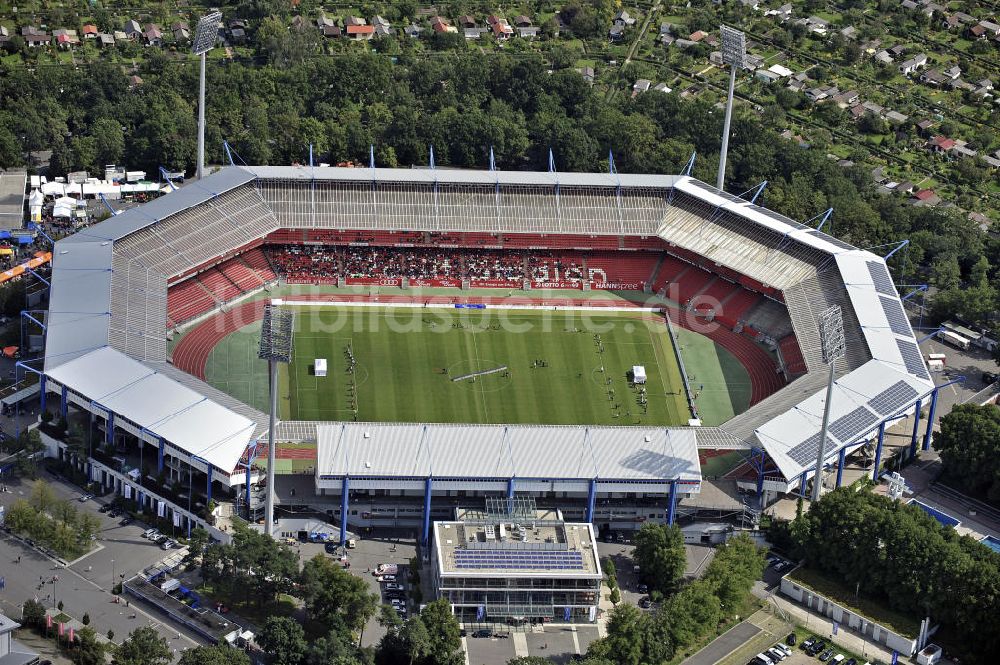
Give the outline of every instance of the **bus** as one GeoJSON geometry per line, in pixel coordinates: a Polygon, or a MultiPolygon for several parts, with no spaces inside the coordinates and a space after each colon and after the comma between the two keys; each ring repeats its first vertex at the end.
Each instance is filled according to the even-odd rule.
{"type": "Polygon", "coordinates": [[[968,339],[958,334],[946,329],[941,329],[936,334],[937,338],[942,341],[963,350],[968,350],[971,343],[968,339]]]}

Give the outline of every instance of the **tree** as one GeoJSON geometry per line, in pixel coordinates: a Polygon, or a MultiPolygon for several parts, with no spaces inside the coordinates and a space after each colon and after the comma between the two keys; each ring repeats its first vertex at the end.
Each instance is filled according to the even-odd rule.
{"type": "Polygon", "coordinates": [[[666,594],[671,591],[684,572],[686,563],[683,535],[678,525],[670,526],[646,522],[639,530],[634,540],[635,544],[634,557],[640,568],[643,578],[651,589],[656,589],[666,594]]]}
{"type": "Polygon", "coordinates": [[[310,619],[328,630],[337,626],[349,631],[357,631],[371,618],[375,615],[378,608],[378,597],[368,591],[368,587],[363,580],[349,573],[329,558],[320,554],[305,563],[299,576],[299,589],[310,619]]]}
{"type": "Polygon", "coordinates": [[[250,659],[246,652],[234,648],[228,645],[217,645],[215,646],[199,646],[193,649],[186,650],[178,661],[178,665],[250,665],[250,659]]]}
{"type": "Polygon", "coordinates": [[[112,665],[167,665],[171,662],[172,654],[166,640],[157,633],[155,629],[148,626],[143,626],[132,631],[128,637],[114,651],[112,659],[112,665]]]}
{"type": "Polygon", "coordinates": [[[187,557],[190,561],[196,559],[203,553],[209,542],[209,535],[206,529],[200,526],[196,526],[191,532],[189,540],[189,551],[187,557]]]}
{"type": "Polygon", "coordinates": [[[288,617],[280,617],[272,616],[267,619],[256,640],[261,648],[268,656],[269,662],[275,665],[296,665],[302,663],[308,649],[308,645],[303,628],[299,623],[288,617]]]}
{"type": "Polygon", "coordinates": [[[76,633],[76,641],[71,648],[71,655],[73,660],[76,665],[105,665],[107,648],[102,642],[98,641],[96,632],[92,629],[88,627],[80,630],[76,633]]]}
{"type": "Polygon", "coordinates": [[[1000,407],[993,405],[959,404],[940,420],[941,431],[934,439],[934,448],[939,452],[946,477],[957,480],[972,493],[982,495],[992,502],[1000,502],[1000,407]]]}
{"type": "Polygon", "coordinates": [[[603,639],[593,642],[587,652],[588,657],[605,658],[619,665],[639,665],[643,662],[643,648],[648,619],[641,610],[630,604],[617,605],[612,611],[607,626],[607,636],[603,639]]]}
{"type": "Polygon", "coordinates": [[[418,615],[421,623],[426,627],[426,631],[430,641],[430,647],[424,662],[428,665],[449,665],[463,662],[461,647],[460,626],[447,600],[442,598],[427,604],[418,615]]]}
{"type": "Polygon", "coordinates": [[[22,623],[27,626],[36,627],[42,626],[45,620],[45,607],[40,602],[29,599],[22,606],[22,623]]]}
{"type": "Polygon", "coordinates": [[[507,665],[552,665],[552,661],[543,657],[535,656],[525,656],[521,657],[516,657],[507,661],[507,665]]]}

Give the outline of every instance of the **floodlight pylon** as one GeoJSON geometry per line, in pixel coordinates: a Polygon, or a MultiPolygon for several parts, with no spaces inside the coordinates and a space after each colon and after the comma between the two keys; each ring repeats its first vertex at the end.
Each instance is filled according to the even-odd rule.
{"type": "Polygon", "coordinates": [[[731,121],[735,82],[737,70],[746,68],[746,42],[744,33],[724,25],[721,28],[722,54],[723,63],[730,66],[730,77],[724,121],[719,167],[716,188],[723,191],[731,121]]]}
{"type": "Polygon", "coordinates": [[[267,483],[265,509],[265,534],[273,537],[274,523],[276,421],[276,417],[278,405],[277,364],[290,362],[292,350],[292,330],[293,316],[291,312],[269,303],[265,308],[261,329],[258,358],[268,361],[269,390],[270,402],[269,415],[267,483]]]}
{"type": "Polygon", "coordinates": [[[218,25],[222,16],[221,12],[213,12],[200,19],[196,27],[195,35],[192,46],[192,52],[200,58],[199,89],[198,133],[196,176],[199,180],[203,177],[204,169],[206,82],[206,66],[207,52],[214,48],[218,33],[218,25]]]}
{"type": "Polygon", "coordinates": [[[844,357],[846,353],[846,347],[841,308],[837,306],[832,306],[821,313],[819,319],[819,331],[821,340],[823,361],[829,366],[829,373],[815,472],[813,480],[812,500],[817,502],[820,498],[823,478],[823,465],[825,460],[826,448],[835,374],[836,361],[844,357]]]}

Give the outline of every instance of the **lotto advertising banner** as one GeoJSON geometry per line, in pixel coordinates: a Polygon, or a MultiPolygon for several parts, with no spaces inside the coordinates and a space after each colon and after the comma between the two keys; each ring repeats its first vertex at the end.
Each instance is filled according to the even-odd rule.
{"type": "Polygon", "coordinates": [[[582,282],[571,280],[557,280],[553,281],[536,281],[532,283],[532,288],[537,289],[574,289],[578,290],[582,289],[582,282]]]}
{"type": "Polygon", "coordinates": [[[438,287],[461,288],[461,280],[457,278],[441,278],[419,279],[409,279],[409,287],[438,287]]]}
{"type": "Polygon", "coordinates": [[[353,278],[349,277],[345,279],[347,285],[367,285],[376,286],[397,287],[401,286],[401,278],[353,278]]]}

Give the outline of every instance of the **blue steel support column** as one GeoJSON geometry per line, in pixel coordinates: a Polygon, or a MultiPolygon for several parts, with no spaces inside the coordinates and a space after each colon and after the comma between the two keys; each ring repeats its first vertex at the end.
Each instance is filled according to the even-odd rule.
{"type": "Polygon", "coordinates": [[[883,420],[879,426],[877,444],[872,475],[872,479],[877,482],[883,447],[886,424],[883,420]]]}
{"type": "Polygon", "coordinates": [[[61,417],[65,419],[67,417],[68,407],[68,390],[66,386],[62,386],[61,390],[60,413],[61,417]]]}
{"type": "Polygon", "coordinates": [[[206,492],[207,496],[206,499],[206,503],[212,501],[212,492],[213,472],[213,468],[211,465],[207,465],[207,479],[206,492]]]}
{"type": "Polygon", "coordinates": [[[593,523],[594,517],[596,497],[596,479],[590,479],[588,486],[588,496],[585,522],[593,523]]]}
{"type": "Polygon", "coordinates": [[[106,441],[110,444],[114,445],[114,413],[110,411],[107,412],[106,429],[106,441]]]}
{"type": "Polygon", "coordinates": [[[800,495],[805,497],[806,490],[807,476],[807,472],[803,472],[800,482],[800,495]]]}
{"type": "Polygon", "coordinates": [[[349,479],[346,475],[342,481],[341,511],[340,524],[340,531],[341,547],[346,546],[347,534],[347,520],[349,505],[349,479]]]}
{"type": "Polygon", "coordinates": [[[430,523],[431,511],[431,498],[433,481],[431,477],[428,477],[425,482],[424,512],[423,521],[423,526],[422,545],[426,546],[429,542],[430,523]]]}
{"type": "Polygon", "coordinates": [[[763,494],[764,475],[765,463],[765,452],[762,448],[761,451],[760,466],[758,470],[757,487],[757,494],[758,500],[763,494]]]}
{"type": "Polygon", "coordinates": [[[670,483],[669,501],[667,517],[668,525],[673,525],[675,520],[676,498],[676,490],[677,484],[675,480],[670,483]]]}
{"type": "Polygon", "coordinates": [[[512,514],[513,512],[513,500],[515,493],[515,478],[512,476],[507,483],[507,500],[508,498],[507,506],[508,512],[512,514]]]}
{"type": "Polygon", "coordinates": [[[910,454],[911,458],[915,456],[917,451],[917,445],[918,431],[921,418],[922,400],[918,399],[915,406],[915,411],[913,428],[911,437],[910,454]]]}
{"type": "Polygon", "coordinates": [[[846,447],[842,447],[839,452],[838,465],[837,469],[836,482],[836,486],[837,488],[841,487],[842,483],[843,469],[844,469],[846,454],[846,447]]]}
{"type": "Polygon", "coordinates": [[[41,373],[39,382],[40,388],[40,414],[44,414],[46,410],[46,375],[41,373]]]}
{"type": "Polygon", "coordinates": [[[164,465],[165,443],[164,439],[161,437],[159,437],[158,452],[158,456],[157,467],[158,473],[162,473],[164,465]]]}
{"type": "Polygon", "coordinates": [[[929,409],[928,420],[922,446],[922,450],[926,451],[930,449],[931,440],[932,438],[934,421],[936,413],[937,400],[938,396],[938,388],[931,392],[931,400],[929,409]]]}

